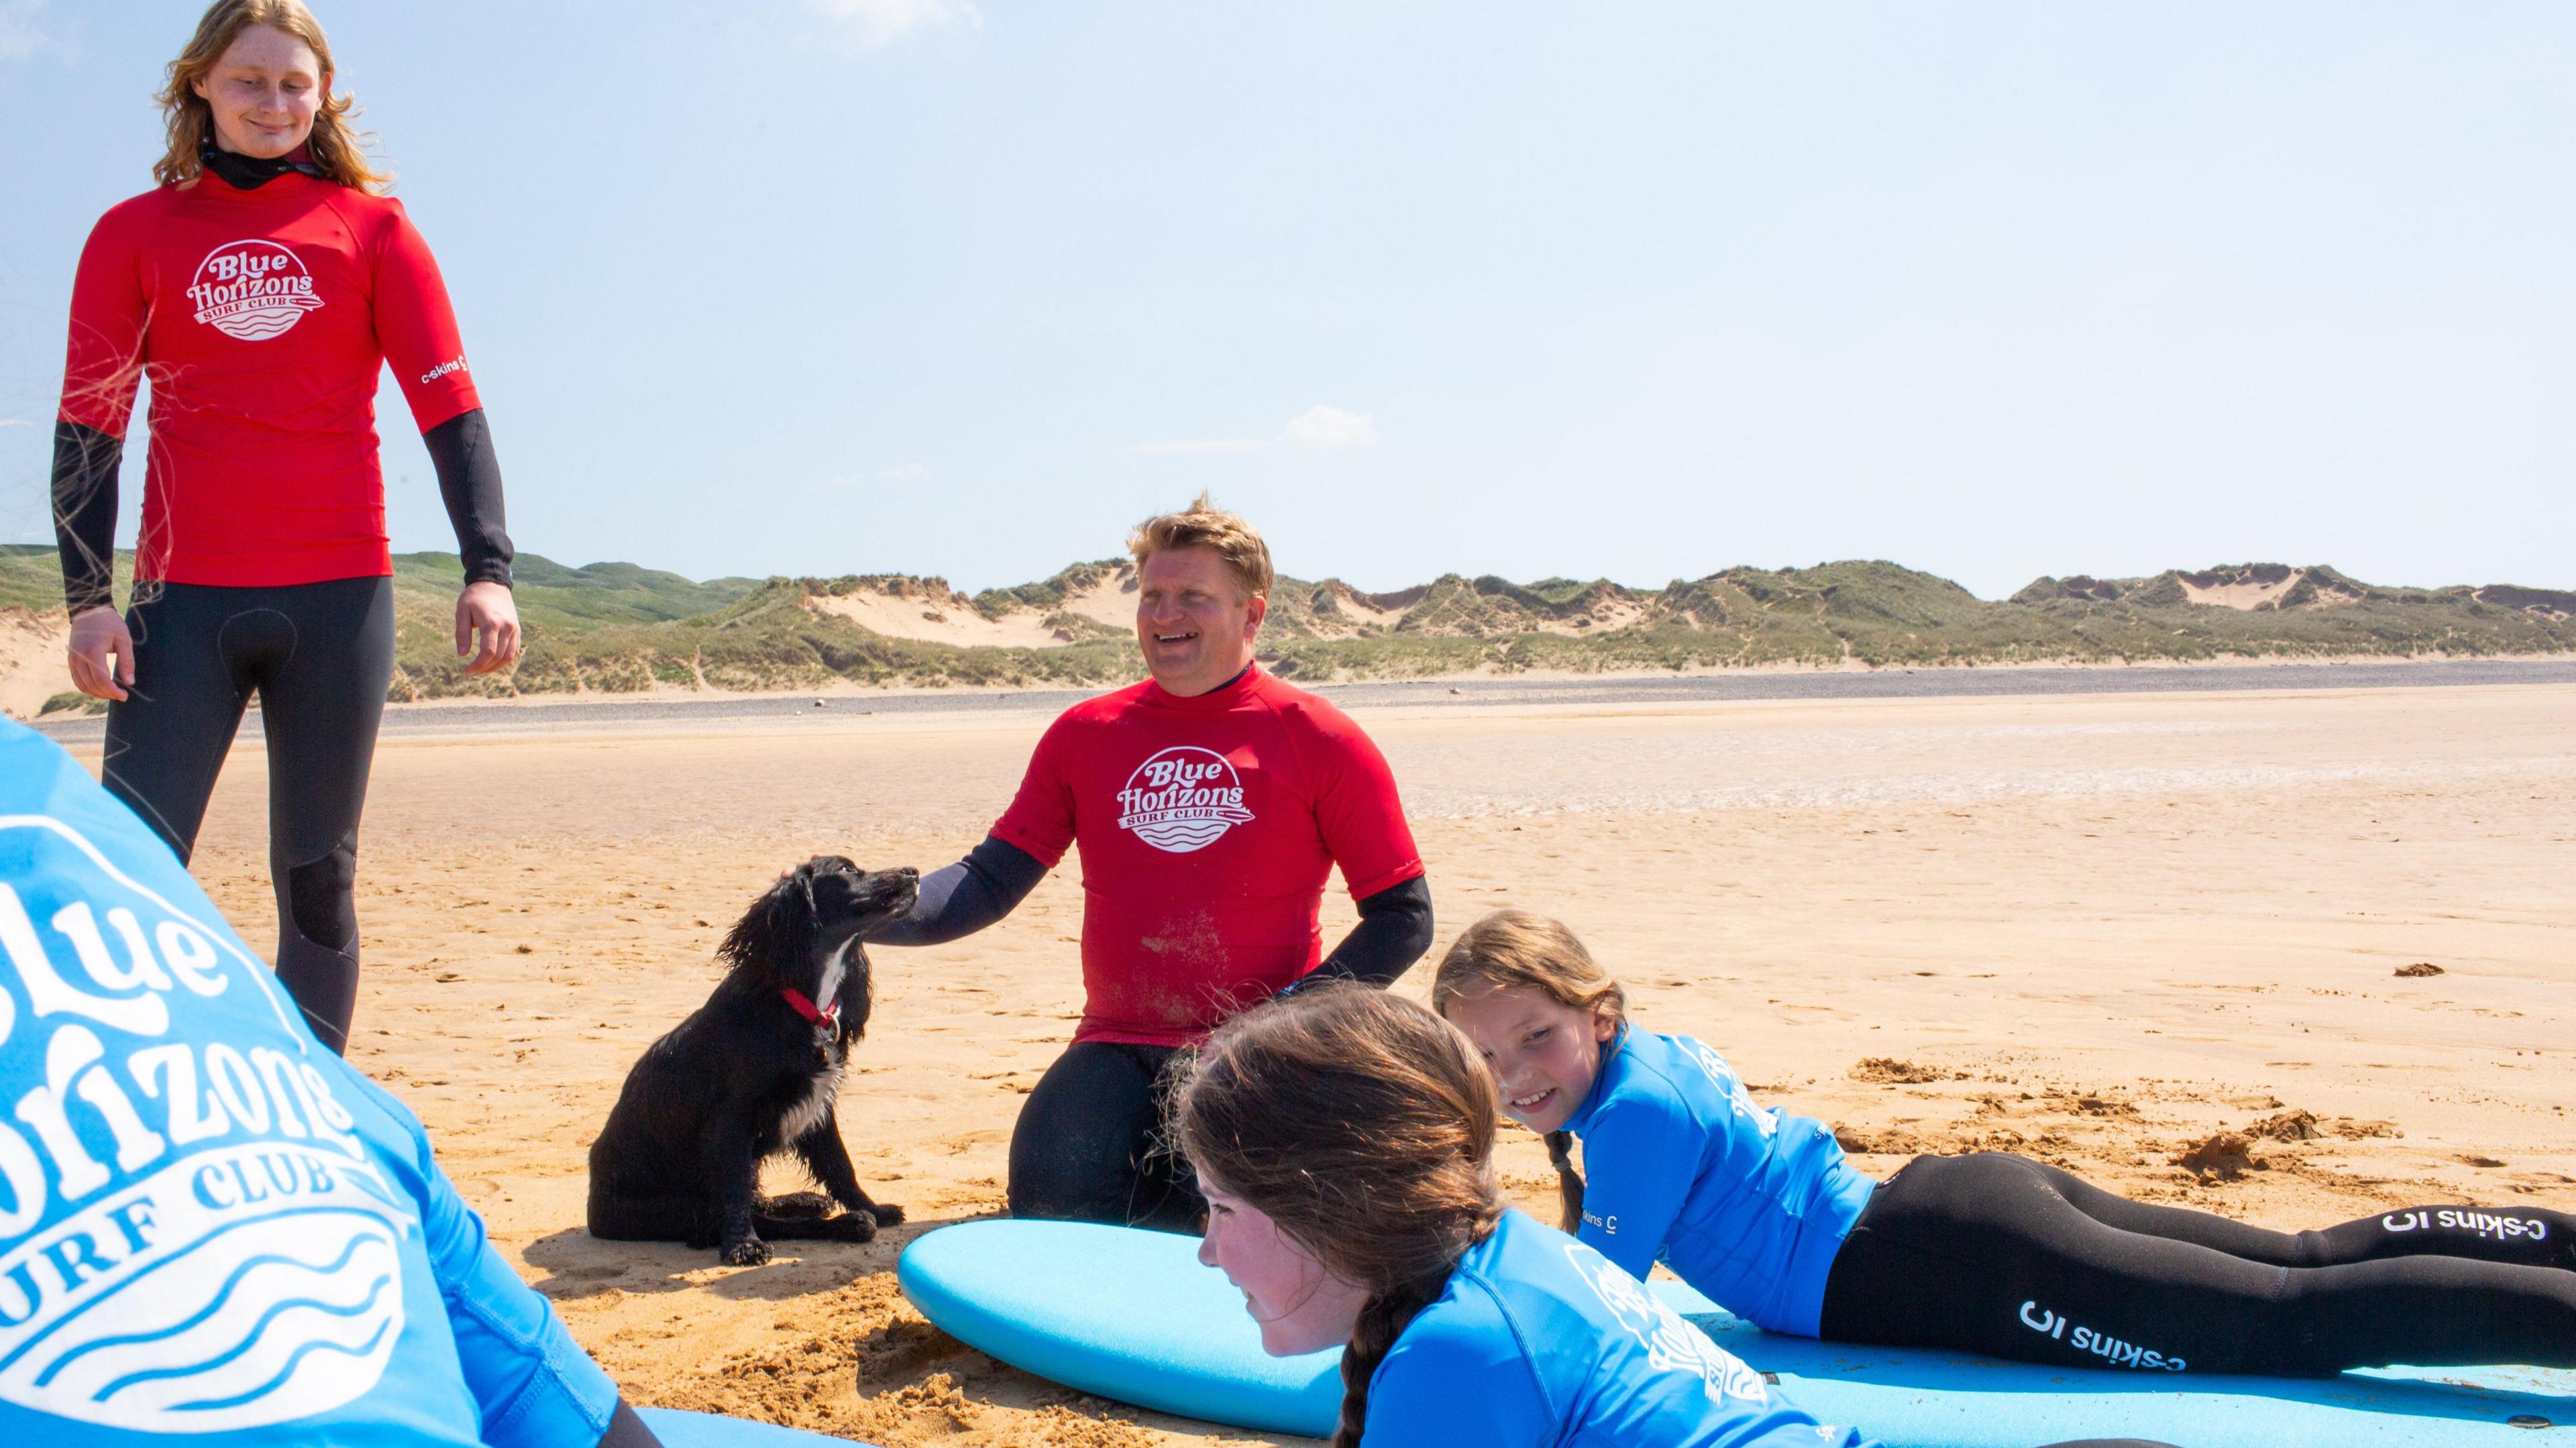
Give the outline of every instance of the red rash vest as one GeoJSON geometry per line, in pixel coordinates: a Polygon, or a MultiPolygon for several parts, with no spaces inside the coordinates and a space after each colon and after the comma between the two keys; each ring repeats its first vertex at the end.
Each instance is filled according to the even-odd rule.
{"type": "Polygon", "coordinates": [[[1270,677],[1257,668],[1206,696],[1175,697],[1150,680],[1077,705],[1060,716],[1040,741],[1017,796],[991,832],[1052,868],[1072,843],[1080,848],[1085,904],[1081,945],[1086,1006],[1073,1040],[1175,1046],[1193,1044],[1227,1016],[1258,1003],[1314,968],[1323,957],[1317,912],[1329,871],[1337,864],[1354,899],[1372,895],[1424,873],[1390,771],[1368,736],[1333,705],[1270,677]]]}
{"type": "Polygon", "coordinates": [[[374,406],[380,369],[389,360],[422,431],[480,406],[440,273],[400,202],[297,173],[242,191],[209,173],[187,188],[164,186],[111,208],[89,235],[75,279],[61,419],[122,437],[142,378],[151,379],[151,440],[136,578],[224,586],[275,586],[390,574],[391,566],[374,406]]]}

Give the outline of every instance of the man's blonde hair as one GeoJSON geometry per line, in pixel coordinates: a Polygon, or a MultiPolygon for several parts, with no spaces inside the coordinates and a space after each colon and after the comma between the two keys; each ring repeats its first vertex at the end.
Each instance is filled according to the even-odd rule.
{"type": "Polygon", "coordinates": [[[1276,577],[1266,542],[1242,516],[1216,508],[1208,492],[1203,492],[1184,511],[1148,518],[1132,531],[1127,544],[1140,569],[1153,553],[1202,547],[1216,553],[1247,598],[1267,596],[1276,577]]]}

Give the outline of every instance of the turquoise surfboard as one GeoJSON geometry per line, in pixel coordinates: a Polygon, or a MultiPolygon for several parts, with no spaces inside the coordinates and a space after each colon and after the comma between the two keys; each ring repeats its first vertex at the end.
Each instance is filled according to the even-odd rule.
{"type": "Polygon", "coordinates": [[[666,1448],[828,1448],[870,1448],[849,1440],[799,1431],[753,1421],[681,1410],[639,1407],[637,1415],[666,1448]]]}
{"type": "MultiPolygon", "coordinates": [[[[1726,1314],[1681,1283],[1655,1282],[1656,1293],[1737,1357],[1775,1376],[1784,1395],[1828,1423],[1853,1425],[1894,1448],[2025,1448],[2072,1439],[2135,1436],[2196,1448],[2258,1443],[2268,1448],[2451,1448],[2538,1443],[2524,1429],[2549,1425],[2576,1428],[2576,1372],[2524,1368],[2390,1369],[2309,1380],[2047,1368],[1951,1352],[1875,1348],[1768,1334],[1726,1314]]],[[[1079,1223],[985,1221],[938,1229],[915,1239],[899,1260],[899,1285],[928,1320],[973,1348],[1052,1381],[1141,1407],[1261,1431],[1328,1437],[1340,1412],[1339,1351],[1279,1360],[1264,1355],[1241,1296],[1218,1271],[1196,1263],[1196,1238],[1079,1223]]]]}

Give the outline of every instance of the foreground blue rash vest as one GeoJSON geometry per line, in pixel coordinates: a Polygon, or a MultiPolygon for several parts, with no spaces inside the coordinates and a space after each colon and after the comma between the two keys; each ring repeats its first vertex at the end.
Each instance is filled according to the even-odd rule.
{"type": "Polygon", "coordinates": [[[1467,1443],[1489,1448],[1859,1448],[1858,1430],[1823,1425],[1645,1291],[1636,1278],[1574,1239],[1516,1211],[1507,1211],[1492,1234],[1463,1257],[1442,1295],[1409,1323],[1372,1377],[1362,1448],[1467,1443]]]}
{"type": "Polygon", "coordinates": [[[351,1448],[590,1446],[603,1435],[618,1390],[486,1240],[483,1226],[437,1167],[418,1119],[316,1041],[267,968],[226,925],[165,845],[46,738],[0,719],[0,1444],[87,1448],[181,1439],[206,1448],[309,1444],[351,1448]]]}
{"type": "Polygon", "coordinates": [[[1815,1338],[1830,1265],[1877,1184],[1851,1167],[1827,1126],[1755,1105],[1731,1067],[1714,1051],[1693,1038],[1659,1035],[1628,1024],[1605,1049],[1593,1089],[1565,1127],[1582,1140],[1586,1190],[1580,1238],[1641,1279],[1661,1257],[1679,1277],[1731,1312],[1770,1330],[1815,1338]]]}

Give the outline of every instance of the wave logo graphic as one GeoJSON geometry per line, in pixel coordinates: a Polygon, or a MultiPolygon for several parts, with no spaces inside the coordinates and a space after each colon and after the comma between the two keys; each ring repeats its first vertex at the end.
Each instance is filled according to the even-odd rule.
{"type": "Polygon", "coordinates": [[[1729,1397],[1755,1406],[1769,1399],[1761,1374],[1722,1349],[1615,1264],[1582,1244],[1568,1244],[1564,1250],[1571,1265],[1592,1287],[1610,1313],[1646,1350],[1650,1366],[1660,1371],[1680,1371],[1700,1377],[1712,1402],[1729,1397]]]}
{"type": "Polygon", "coordinates": [[[153,1434],[253,1429],[309,1416],[353,1401],[378,1383],[404,1327],[400,1237],[408,1224],[392,1216],[370,1169],[300,1144],[270,1142],[199,1154],[109,1198],[0,1258],[0,1398],[65,1419],[153,1434]],[[93,1291],[58,1292],[53,1268],[66,1260],[104,1268],[93,1291]]]}
{"type": "Polygon", "coordinates": [[[271,240],[238,240],[217,247],[202,261],[187,292],[196,319],[242,341],[265,341],[289,332],[307,312],[323,306],[308,269],[294,251],[271,240]]]}
{"type": "Polygon", "coordinates": [[[1118,824],[1157,848],[1174,853],[1191,853],[1212,844],[1237,825],[1250,822],[1255,817],[1244,805],[1245,790],[1236,770],[1222,754],[1195,746],[1176,746],[1159,751],[1139,765],[1118,795],[1118,824]]]}

